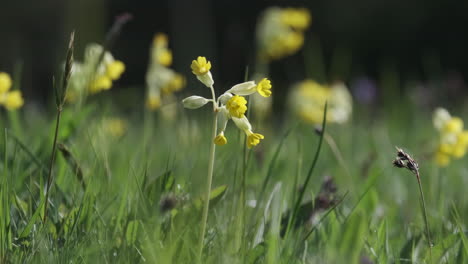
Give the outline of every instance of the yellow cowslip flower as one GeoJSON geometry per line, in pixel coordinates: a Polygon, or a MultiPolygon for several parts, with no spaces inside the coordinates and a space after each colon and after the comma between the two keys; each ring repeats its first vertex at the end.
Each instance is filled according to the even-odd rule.
{"type": "Polygon", "coordinates": [[[446,167],[450,162],[450,156],[444,153],[440,152],[436,152],[434,159],[436,163],[439,167],[446,167]]]}
{"type": "Polygon", "coordinates": [[[468,131],[466,130],[461,132],[457,135],[457,142],[460,144],[464,145],[468,145],[468,131]]]}
{"type": "Polygon", "coordinates": [[[210,71],[211,67],[211,62],[206,60],[206,58],[201,56],[200,55],[197,59],[192,61],[191,67],[193,74],[199,76],[207,74],[210,71]]]}
{"type": "Polygon", "coordinates": [[[215,136],[214,142],[216,145],[221,146],[227,144],[227,139],[224,135],[224,132],[219,133],[216,137],[215,136]]]}
{"type": "Polygon", "coordinates": [[[112,83],[111,79],[107,76],[105,75],[101,75],[103,76],[98,76],[95,80],[91,82],[89,89],[90,93],[95,93],[99,92],[103,90],[107,90],[111,88],[112,87],[112,83]]]}
{"type": "Polygon", "coordinates": [[[272,95],[271,88],[272,88],[271,81],[266,78],[264,78],[258,83],[257,87],[257,91],[260,95],[264,97],[268,97],[272,95]]]}
{"type": "Polygon", "coordinates": [[[247,131],[247,144],[248,148],[252,148],[252,147],[257,145],[261,142],[259,141],[265,138],[264,137],[263,135],[258,133],[254,133],[250,131],[247,131]]]}
{"type": "Polygon", "coordinates": [[[11,87],[12,86],[12,82],[11,78],[9,74],[4,72],[0,72],[0,94],[3,93],[7,92],[11,87]]]}
{"type": "Polygon", "coordinates": [[[149,110],[153,110],[153,111],[158,109],[161,105],[161,100],[159,96],[149,96],[147,99],[146,105],[149,110]]]}
{"type": "Polygon", "coordinates": [[[452,117],[445,125],[443,130],[447,133],[458,133],[462,131],[463,129],[463,121],[458,117],[452,117]]]}
{"type": "Polygon", "coordinates": [[[4,103],[5,108],[8,110],[14,110],[19,108],[24,105],[24,101],[23,99],[20,91],[16,90],[6,93],[4,103]]]}
{"type": "Polygon", "coordinates": [[[121,74],[125,71],[125,65],[122,61],[116,60],[107,65],[106,72],[107,76],[112,80],[116,80],[120,78],[121,74]]]}
{"type": "Polygon", "coordinates": [[[228,110],[230,115],[237,118],[241,118],[245,113],[247,110],[247,105],[246,107],[247,102],[245,98],[241,96],[235,95],[234,95],[227,101],[226,106],[227,110],[228,110]]]}

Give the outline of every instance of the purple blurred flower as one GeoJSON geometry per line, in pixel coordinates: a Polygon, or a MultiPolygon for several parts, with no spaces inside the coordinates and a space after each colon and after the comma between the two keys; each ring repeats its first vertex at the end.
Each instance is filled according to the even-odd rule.
{"type": "Polygon", "coordinates": [[[377,87],[375,81],[372,80],[366,77],[359,77],[352,82],[351,87],[351,91],[353,95],[353,96],[359,103],[370,104],[374,102],[376,98],[377,92],[377,87]]]}

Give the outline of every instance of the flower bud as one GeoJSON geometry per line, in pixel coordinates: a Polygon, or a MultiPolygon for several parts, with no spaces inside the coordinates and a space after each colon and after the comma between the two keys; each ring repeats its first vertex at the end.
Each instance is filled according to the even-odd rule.
{"type": "Polygon", "coordinates": [[[200,96],[191,96],[182,100],[182,102],[185,108],[192,109],[196,109],[201,107],[208,103],[210,100],[200,96]]]}
{"type": "Polygon", "coordinates": [[[250,131],[252,128],[250,123],[246,116],[245,115],[240,118],[232,117],[232,119],[236,125],[239,129],[245,132],[246,131],[250,131]]]}
{"type": "Polygon", "coordinates": [[[234,86],[230,89],[229,88],[228,92],[238,95],[245,96],[250,95],[256,92],[256,85],[254,81],[250,81],[242,83],[241,83],[234,86]]]}

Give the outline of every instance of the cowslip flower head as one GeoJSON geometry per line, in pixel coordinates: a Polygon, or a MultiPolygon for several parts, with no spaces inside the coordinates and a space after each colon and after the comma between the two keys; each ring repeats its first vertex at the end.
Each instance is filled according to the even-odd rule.
{"type": "Polygon", "coordinates": [[[243,97],[257,93],[271,94],[271,84],[269,80],[265,78],[258,84],[253,81],[248,81],[235,85],[216,99],[212,80],[211,85],[204,82],[203,76],[207,76],[211,78],[210,70],[211,66],[210,62],[204,57],[198,57],[191,65],[192,71],[198,79],[211,89],[212,99],[208,99],[200,96],[191,96],[182,100],[184,107],[190,109],[196,109],[201,107],[210,102],[213,104],[213,110],[217,119],[216,136],[212,139],[214,144],[220,146],[227,144],[228,140],[224,133],[226,129],[228,121],[232,120],[238,128],[246,134],[247,138],[247,146],[250,148],[259,144],[260,140],[264,139],[263,135],[252,132],[252,127],[245,114],[247,110],[247,99],[243,97]]]}
{"type": "Polygon", "coordinates": [[[195,74],[198,80],[208,87],[209,87],[213,86],[214,82],[212,75],[210,71],[211,67],[211,62],[206,59],[205,57],[200,56],[196,59],[198,60],[193,60],[191,65],[192,73],[195,74]]]}
{"type": "Polygon", "coordinates": [[[235,95],[229,99],[226,104],[226,108],[227,108],[231,116],[238,118],[240,118],[244,115],[247,110],[247,105],[246,107],[247,102],[245,98],[241,96],[235,95]]]}
{"type": "Polygon", "coordinates": [[[0,72],[0,94],[3,93],[7,92],[11,87],[12,86],[12,82],[11,78],[9,74],[4,72],[0,72]]]}

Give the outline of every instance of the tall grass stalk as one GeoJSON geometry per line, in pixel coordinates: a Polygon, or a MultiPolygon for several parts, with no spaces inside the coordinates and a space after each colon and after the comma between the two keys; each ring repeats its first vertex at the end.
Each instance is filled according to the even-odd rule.
{"type": "Polygon", "coordinates": [[[55,90],[55,95],[57,112],[56,117],[54,136],[52,147],[52,151],[49,166],[45,198],[44,212],[43,217],[43,223],[45,224],[47,220],[47,215],[48,201],[50,190],[53,180],[53,167],[57,150],[57,141],[59,132],[60,122],[61,116],[65,102],[66,92],[71,74],[73,62],[73,55],[74,35],[73,31],[70,36],[70,39],[67,52],[65,66],[62,81],[60,88],[56,87],[55,80],[53,85],[55,90]]]}

